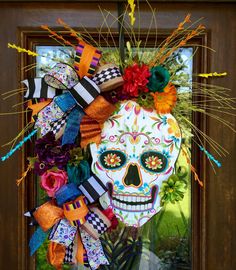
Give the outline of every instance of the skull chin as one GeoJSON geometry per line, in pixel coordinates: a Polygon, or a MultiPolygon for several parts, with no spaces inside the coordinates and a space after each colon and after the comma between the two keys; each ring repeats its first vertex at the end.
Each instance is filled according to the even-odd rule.
{"type": "Polygon", "coordinates": [[[139,212],[150,211],[154,209],[154,206],[156,201],[158,190],[157,186],[153,186],[150,191],[150,195],[146,196],[144,196],[137,194],[128,194],[130,193],[123,194],[119,194],[115,192],[114,191],[112,182],[107,184],[108,188],[108,191],[110,202],[113,208],[119,209],[123,211],[130,212],[139,212]]]}

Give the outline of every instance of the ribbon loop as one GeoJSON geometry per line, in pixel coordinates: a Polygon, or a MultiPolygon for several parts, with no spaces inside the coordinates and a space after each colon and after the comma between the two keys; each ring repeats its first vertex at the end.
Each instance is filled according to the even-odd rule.
{"type": "Polygon", "coordinates": [[[102,93],[103,92],[104,92],[112,90],[117,88],[123,85],[124,81],[119,68],[116,65],[107,63],[109,64],[106,64],[98,67],[95,74],[92,78],[92,79],[99,87],[102,93]]]}
{"type": "Polygon", "coordinates": [[[112,114],[116,109],[116,107],[110,103],[104,98],[102,96],[98,96],[92,103],[91,105],[86,108],[85,108],[84,112],[90,117],[93,119],[95,119],[98,123],[102,125],[112,114]]]}
{"type": "Polygon", "coordinates": [[[61,219],[64,217],[63,210],[55,205],[52,200],[42,205],[38,208],[36,210],[33,214],[36,220],[42,229],[42,230],[46,232],[47,231],[55,224],[61,219]]]}
{"type": "Polygon", "coordinates": [[[106,187],[100,179],[95,175],[92,175],[88,180],[83,182],[79,187],[79,188],[81,191],[86,197],[90,203],[92,203],[99,199],[106,191],[107,193],[107,189],[106,187]]]}
{"type": "Polygon", "coordinates": [[[101,57],[101,51],[100,51],[96,48],[88,44],[81,40],[76,48],[76,54],[75,58],[74,67],[76,70],[80,78],[86,76],[90,77],[94,72],[96,67],[98,64],[101,57]]]}
{"type": "Polygon", "coordinates": [[[76,102],[72,95],[68,92],[66,92],[61,95],[54,98],[54,101],[63,112],[66,112],[71,110],[76,106],[76,102]]]}
{"type": "Polygon", "coordinates": [[[100,93],[100,90],[96,83],[91,80],[85,75],[80,81],[76,72],[73,68],[66,64],[62,63],[57,63],[44,77],[45,82],[50,86],[56,88],[64,90],[69,90],[76,102],[80,107],[85,108],[89,106],[89,104],[93,102],[100,93]]]}
{"type": "Polygon", "coordinates": [[[48,73],[44,76],[44,80],[46,83],[48,85],[54,88],[64,90],[70,89],[74,87],[79,81],[79,80],[78,76],[76,72],[70,65],[63,63],[58,63],[50,69],[48,73]]]}
{"type": "Polygon", "coordinates": [[[86,204],[86,200],[84,196],[80,196],[74,201],[73,201],[66,203],[63,205],[64,213],[65,217],[70,221],[71,225],[75,226],[79,226],[85,223],[89,209],[88,209],[86,204]]]}
{"type": "Polygon", "coordinates": [[[27,90],[24,96],[24,97],[28,99],[39,98],[47,98],[51,99],[55,96],[59,95],[63,93],[63,90],[57,89],[54,88],[48,85],[44,80],[44,78],[32,78],[24,80],[23,79],[22,83],[26,84],[27,90]]]}
{"type": "Polygon", "coordinates": [[[100,94],[100,90],[98,86],[90,79],[86,76],[84,76],[79,83],[72,88],[71,87],[70,92],[76,101],[79,106],[83,108],[87,108],[98,96],[100,94]]]}

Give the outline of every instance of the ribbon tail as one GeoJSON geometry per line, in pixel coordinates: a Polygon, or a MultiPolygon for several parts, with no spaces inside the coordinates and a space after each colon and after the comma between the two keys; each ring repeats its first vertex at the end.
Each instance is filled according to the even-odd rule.
{"type": "Polygon", "coordinates": [[[77,262],[81,264],[82,265],[88,266],[88,262],[87,253],[85,249],[84,248],[81,238],[80,234],[78,232],[77,241],[77,245],[78,245],[77,249],[76,258],[77,262]]]}
{"type": "Polygon", "coordinates": [[[79,131],[80,127],[80,123],[84,114],[82,110],[77,107],[71,111],[71,112],[68,117],[64,134],[62,140],[62,145],[68,144],[72,144],[74,143],[79,131]]]}
{"type": "Polygon", "coordinates": [[[94,270],[98,269],[100,265],[109,265],[109,263],[104,253],[101,242],[99,239],[96,240],[91,236],[84,230],[81,228],[79,228],[80,230],[82,242],[87,253],[88,261],[89,264],[92,270],[94,270]]]}
{"type": "Polygon", "coordinates": [[[47,256],[48,262],[58,270],[62,270],[62,265],[64,260],[66,249],[66,247],[60,244],[53,242],[50,241],[48,247],[48,251],[47,256]]]}
{"type": "Polygon", "coordinates": [[[35,128],[40,128],[41,135],[43,136],[52,130],[50,123],[58,120],[62,118],[64,114],[64,113],[56,103],[54,99],[53,99],[50,104],[45,107],[39,112],[37,116],[37,120],[35,123],[35,128]]]}
{"type": "Polygon", "coordinates": [[[48,234],[48,232],[44,232],[41,228],[42,227],[38,227],[37,229],[32,236],[29,242],[30,254],[31,257],[38,249],[43,243],[47,238],[48,234]]]}

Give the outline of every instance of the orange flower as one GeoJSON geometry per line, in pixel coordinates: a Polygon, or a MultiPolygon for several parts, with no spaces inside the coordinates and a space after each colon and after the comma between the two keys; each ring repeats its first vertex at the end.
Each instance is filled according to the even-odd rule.
{"type": "Polygon", "coordinates": [[[175,106],[177,98],[177,94],[176,89],[170,82],[164,89],[164,92],[158,93],[160,92],[151,93],[151,94],[154,98],[154,103],[156,111],[159,113],[165,114],[166,113],[170,113],[174,106],[175,106]]]}

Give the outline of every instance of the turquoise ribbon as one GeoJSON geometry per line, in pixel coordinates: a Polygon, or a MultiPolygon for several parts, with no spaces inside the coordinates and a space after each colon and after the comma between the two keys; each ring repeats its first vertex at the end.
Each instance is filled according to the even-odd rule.
{"type": "Polygon", "coordinates": [[[72,165],[68,164],[67,166],[68,182],[73,183],[77,185],[79,185],[89,178],[90,176],[90,167],[87,161],[86,160],[82,160],[79,164],[80,165],[72,165]]]}
{"type": "Polygon", "coordinates": [[[29,242],[30,254],[31,257],[38,249],[43,243],[47,238],[49,233],[50,232],[44,232],[40,226],[39,226],[34,233],[31,238],[29,242]]]}
{"type": "Polygon", "coordinates": [[[83,111],[79,107],[75,107],[74,110],[73,108],[67,119],[66,127],[63,136],[62,141],[62,145],[69,144],[73,144],[75,141],[78,134],[80,128],[80,124],[82,119],[84,115],[83,111]]]}
{"type": "Polygon", "coordinates": [[[54,99],[54,101],[59,107],[63,112],[66,112],[70,110],[78,104],[76,102],[72,95],[68,92],[66,92],[59,96],[56,96],[54,99]]]}

